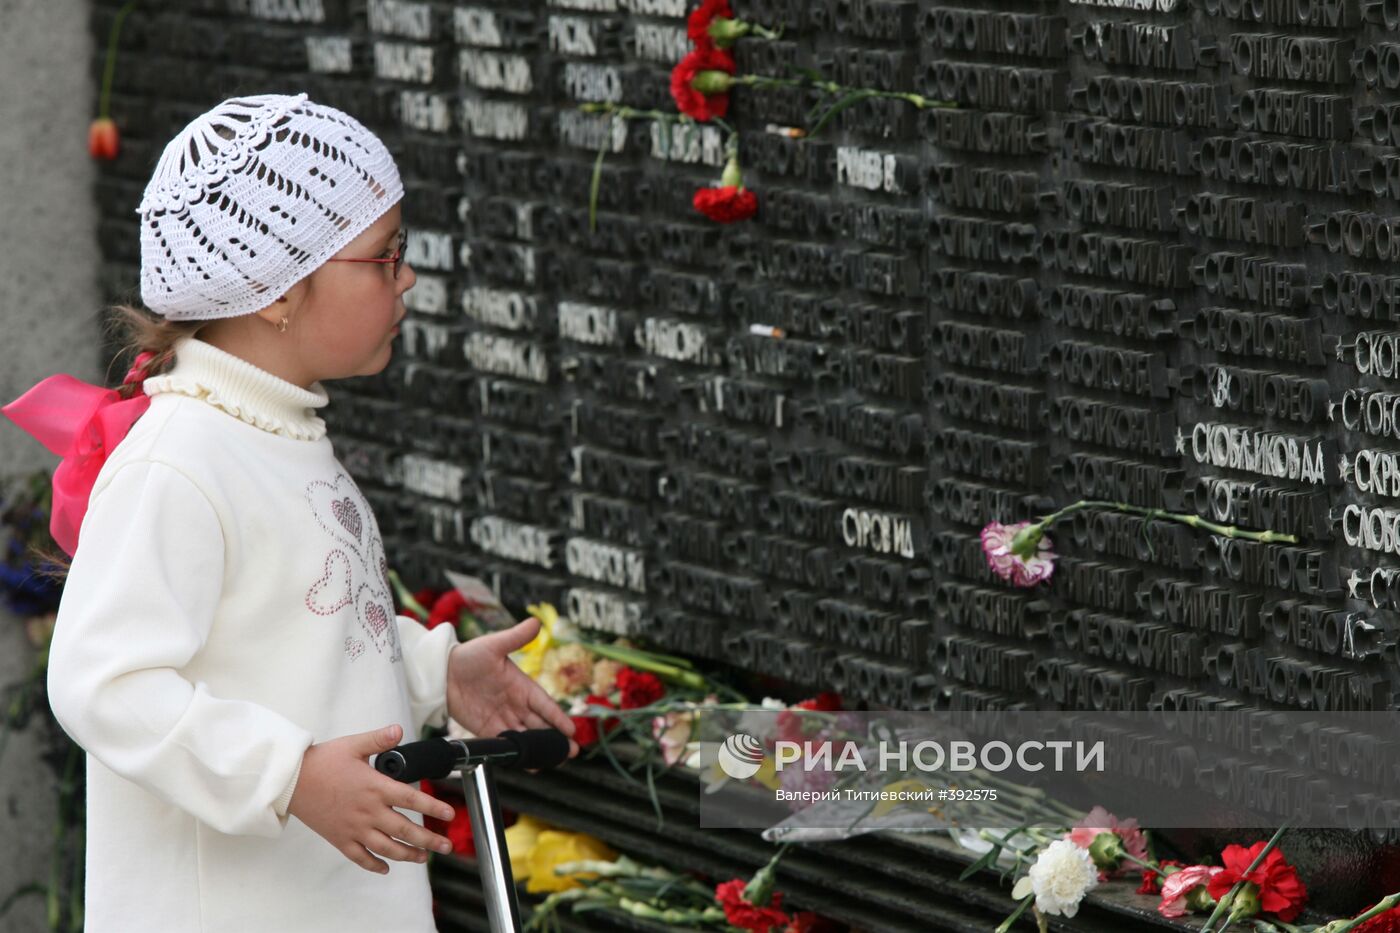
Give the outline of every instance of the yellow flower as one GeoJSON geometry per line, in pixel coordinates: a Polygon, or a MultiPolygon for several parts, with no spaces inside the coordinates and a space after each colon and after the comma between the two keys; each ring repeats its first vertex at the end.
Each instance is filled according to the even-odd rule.
{"type": "Polygon", "coordinates": [[[562,891],[581,886],[575,878],[597,876],[593,873],[559,876],[554,873],[554,866],[580,860],[615,861],[619,854],[596,838],[580,833],[573,833],[556,830],[544,830],[539,833],[529,859],[529,874],[526,891],[530,894],[562,891]]]}
{"type": "Polygon", "coordinates": [[[541,623],[538,635],[514,655],[515,662],[525,674],[533,679],[538,677],[541,672],[544,657],[547,651],[556,644],[554,633],[558,620],[557,610],[549,603],[527,605],[527,611],[541,623]]]}
{"type": "Polygon", "coordinates": [[[527,814],[520,814],[514,824],[504,830],[507,845],[509,852],[513,878],[516,882],[527,880],[530,873],[530,860],[541,832],[549,828],[548,825],[527,814]]]}
{"type": "Polygon", "coordinates": [[[767,755],[753,779],[772,790],[778,790],[781,786],[781,780],[776,772],[775,760],[772,755],[767,755]]]}

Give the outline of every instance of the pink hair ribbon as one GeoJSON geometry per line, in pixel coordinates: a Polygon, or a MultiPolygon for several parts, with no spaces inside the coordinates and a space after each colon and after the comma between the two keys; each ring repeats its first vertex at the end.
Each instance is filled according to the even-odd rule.
{"type": "MultiPolygon", "coordinates": [[[[105,389],[59,373],[41,381],[0,411],[63,460],[52,473],[53,499],[49,529],[56,543],[71,557],[76,551],[81,523],[87,509],[92,487],[108,456],[150,404],[150,398],[142,393],[122,401],[116,389],[105,389]]],[[[140,353],[123,381],[123,385],[142,379],[142,368],[155,354],[140,353]]]]}

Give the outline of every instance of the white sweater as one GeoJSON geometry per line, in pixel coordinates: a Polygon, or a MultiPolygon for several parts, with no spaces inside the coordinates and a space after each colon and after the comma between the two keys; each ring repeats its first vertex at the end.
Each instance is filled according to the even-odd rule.
{"type": "Polygon", "coordinates": [[[173,371],[144,383],[152,405],[114,450],[97,478],[62,599],[49,661],[48,688],[54,715],[87,754],[86,930],[90,933],[240,933],[264,929],[297,933],[425,933],[434,929],[426,866],[388,859],[388,875],[368,873],[285,811],[309,744],[400,723],[407,742],[426,724],[444,725],[447,657],[457,638],[450,625],[432,630],[394,612],[378,525],[359,489],[335,456],[316,409],[329,401],[320,383],[303,390],[199,339],[179,344],[173,371]]]}

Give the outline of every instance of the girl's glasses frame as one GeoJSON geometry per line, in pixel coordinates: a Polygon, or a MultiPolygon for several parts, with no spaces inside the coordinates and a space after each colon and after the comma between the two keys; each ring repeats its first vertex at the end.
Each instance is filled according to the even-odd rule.
{"type": "Polygon", "coordinates": [[[392,256],[383,258],[342,258],[332,257],[326,261],[334,261],[384,264],[382,263],[393,263],[393,275],[396,280],[403,265],[406,242],[406,228],[402,228],[399,232],[395,251],[392,256]]]}

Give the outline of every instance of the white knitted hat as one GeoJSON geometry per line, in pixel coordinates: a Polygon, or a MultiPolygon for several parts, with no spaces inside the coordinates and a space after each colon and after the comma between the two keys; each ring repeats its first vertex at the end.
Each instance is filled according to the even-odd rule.
{"type": "Polygon", "coordinates": [[[309,102],[305,93],[292,96],[267,94],[229,99],[194,120],[165,147],[136,212],[141,215],[141,298],[148,308],[170,320],[200,320],[235,316],[263,309],[358,236],[403,197],[403,187],[393,158],[380,140],[356,120],[337,109],[309,102]]]}

